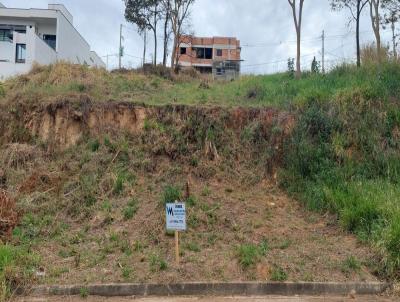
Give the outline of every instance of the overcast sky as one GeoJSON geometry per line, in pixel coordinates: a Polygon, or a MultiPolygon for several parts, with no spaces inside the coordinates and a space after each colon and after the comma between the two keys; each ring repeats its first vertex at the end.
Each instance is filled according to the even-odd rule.
{"type": "MultiPolygon", "coordinates": [[[[191,31],[200,36],[230,36],[240,38],[242,46],[243,72],[250,73],[268,73],[285,70],[287,65],[287,58],[295,56],[296,50],[294,25],[288,0],[196,0],[191,16],[191,31]]],[[[62,3],[67,7],[74,17],[74,25],[86,39],[94,50],[101,56],[110,55],[118,53],[119,41],[119,24],[124,24],[125,50],[126,56],[122,59],[125,67],[136,67],[140,63],[143,50],[143,40],[136,32],[134,25],[124,22],[124,4],[122,0],[59,0],[55,1],[41,0],[0,0],[6,7],[37,8],[46,8],[48,3],[62,3]]],[[[309,68],[314,55],[321,61],[321,34],[324,29],[326,33],[326,58],[328,66],[344,60],[354,60],[355,50],[354,25],[348,26],[349,16],[348,11],[338,12],[330,11],[329,0],[305,0],[303,29],[302,62],[305,68],[309,68]]],[[[361,37],[362,43],[373,42],[374,38],[367,9],[365,10],[361,29],[361,37]]],[[[117,67],[117,57],[109,57],[109,68],[117,67]]],[[[385,43],[390,41],[390,30],[385,30],[382,35],[385,43]]],[[[152,44],[150,36],[148,58],[151,61],[152,44]]],[[[158,55],[161,60],[161,48],[158,55]]]]}

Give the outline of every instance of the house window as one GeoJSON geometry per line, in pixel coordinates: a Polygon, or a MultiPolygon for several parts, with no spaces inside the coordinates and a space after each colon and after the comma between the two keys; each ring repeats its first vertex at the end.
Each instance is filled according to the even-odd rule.
{"type": "Polygon", "coordinates": [[[56,35],[48,35],[44,34],[43,37],[43,39],[46,43],[47,44],[52,48],[55,50],[56,48],[56,35]]]}
{"type": "Polygon", "coordinates": [[[5,42],[12,42],[13,40],[13,35],[11,30],[9,29],[0,29],[0,41],[5,42]]]}
{"type": "Polygon", "coordinates": [[[212,55],[213,49],[211,48],[206,48],[200,47],[198,48],[194,48],[194,49],[196,53],[196,58],[201,59],[212,59],[212,55]]]}
{"type": "Polygon", "coordinates": [[[25,63],[26,61],[26,44],[16,44],[16,63],[25,63]]]}
{"type": "Polygon", "coordinates": [[[216,53],[217,51],[217,54],[216,55],[220,57],[221,56],[223,55],[222,49],[217,49],[216,53]]]}
{"type": "Polygon", "coordinates": [[[187,54],[187,48],[185,47],[181,47],[180,50],[180,54],[183,55],[187,54]]]}

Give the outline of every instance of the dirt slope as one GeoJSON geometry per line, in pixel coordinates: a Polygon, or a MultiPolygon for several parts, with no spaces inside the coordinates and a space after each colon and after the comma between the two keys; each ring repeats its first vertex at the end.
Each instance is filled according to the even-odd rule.
{"type": "Polygon", "coordinates": [[[273,109],[229,109],[176,106],[154,107],[122,103],[104,104],[81,98],[73,101],[65,100],[28,110],[18,104],[4,118],[0,161],[5,172],[4,188],[16,200],[22,218],[10,241],[16,245],[27,246],[40,257],[40,263],[32,277],[36,283],[142,282],[257,280],[347,281],[376,280],[369,270],[373,265],[373,255],[353,237],[343,233],[335,225],[335,218],[307,212],[295,201],[287,197],[277,186],[276,179],[282,154],[282,147],[295,122],[291,114],[273,109]],[[181,197],[188,181],[190,194],[188,199],[188,232],[182,234],[182,267],[176,268],[173,262],[173,238],[165,232],[163,203],[171,191],[181,197]]]}

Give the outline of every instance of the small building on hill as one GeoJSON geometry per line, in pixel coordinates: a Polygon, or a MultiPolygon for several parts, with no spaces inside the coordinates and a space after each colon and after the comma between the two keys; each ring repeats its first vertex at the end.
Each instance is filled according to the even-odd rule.
{"type": "Polygon", "coordinates": [[[180,68],[185,68],[192,67],[202,73],[207,73],[212,74],[215,79],[232,80],[240,76],[241,56],[240,40],[232,37],[198,37],[187,35],[182,36],[178,44],[177,55],[177,62],[180,68]]]}
{"type": "Polygon", "coordinates": [[[60,61],[64,61],[76,64],[86,64],[90,66],[105,67],[105,65],[101,58],[93,51],[91,51],[90,46],[73,25],[73,17],[64,5],[58,4],[49,4],[47,9],[28,9],[8,8],[0,3],[0,80],[12,76],[29,72],[35,62],[42,65],[46,65],[60,61]]]}

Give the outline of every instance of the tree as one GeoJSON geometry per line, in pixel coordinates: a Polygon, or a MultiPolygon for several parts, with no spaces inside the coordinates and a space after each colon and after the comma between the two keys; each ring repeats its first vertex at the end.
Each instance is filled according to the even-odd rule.
{"type": "Polygon", "coordinates": [[[381,2],[380,0],[369,0],[370,11],[370,15],[372,27],[375,36],[376,42],[377,52],[379,62],[381,59],[381,37],[380,33],[381,21],[381,16],[380,12],[381,2]]]}
{"type": "Polygon", "coordinates": [[[124,0],[126,9],[125,10],[125,19],[128,21],[137,25],[139,33],[142,33],[147,30],[152,30],[154,35],[154,53],[153,64],[156,65],[157,63],[157,40],[157,24],[161,17],[162,12],[161,7],[161,0],[124,0]]]}
{"type": "Polygon", "coordinates": [[[397,37],[396,32],[396,24],[400,19],[400,2],[396,0],[382,0],[382,7],[385,11],[384,17],[383,20],[384,26],[390,24],[391,26],[392,34],[393,54],[394,58],[397,58],[397,51],[396,49],[397,45],[396,41],[397,37]]]}
{"type": "Polygon", "coordinates": [[[295,71],[294,64],[294,60],[295,62],[294,58],[289,58],[287,63],[288,73],[291,77],[294,77],[295,71]]]}
{"type": "Polygon", "coordinates": [[[320,62],[317,61],[315,56],[314,56],[311,66],[311,71],[312,73],[316,73],[316,74],[320,73],[320,62]]]}
{"type": "Polygon", "coordinates": [[[366,5],[368,4],[370,0],[330,0],[331,2],[331,6],[333,10],[343,10],[341,9],[347,8],[350,12],[353,19],[356,23],[356,37],[357,57],[357,66],[360,67],[361,65],[361,58],[360,35],[360,26],[361,14],[366,5]]]}
{"type": "Polygon", "coordinates": [[[167,65],[168,47],[169,42],[171,33],[170,23],[171,5],[171,0],[163,0],[163,3],[162,1],[164,16],[163,15],[164,21],[164,27],[163,48],[163,64],[164,68],[167,65]]]}
{"type": "Polygon", "coordinates": [[[183,27],[190,15],[190,8],[196,0],[172,0],[171,6],[170,17],[171,22],[172,32],[174,36],[172,53],[171,62],[171,66],[177,73],[178,67],[178,60],[177,49],[181,39],[183,27]]]}
{"type": "Polygon", "coordinates": [[[288,2],[292,9],[293,18],[295,26],[297,39],[297,48],[296,69],[296,78],[300,78],[301,76],[301,61],[300,63],[301,55],[301,36],[302,16],[303,12],[304,0],[299,0],[299,5],[297,10],[296,0],[288,0],[288,2]]]}

